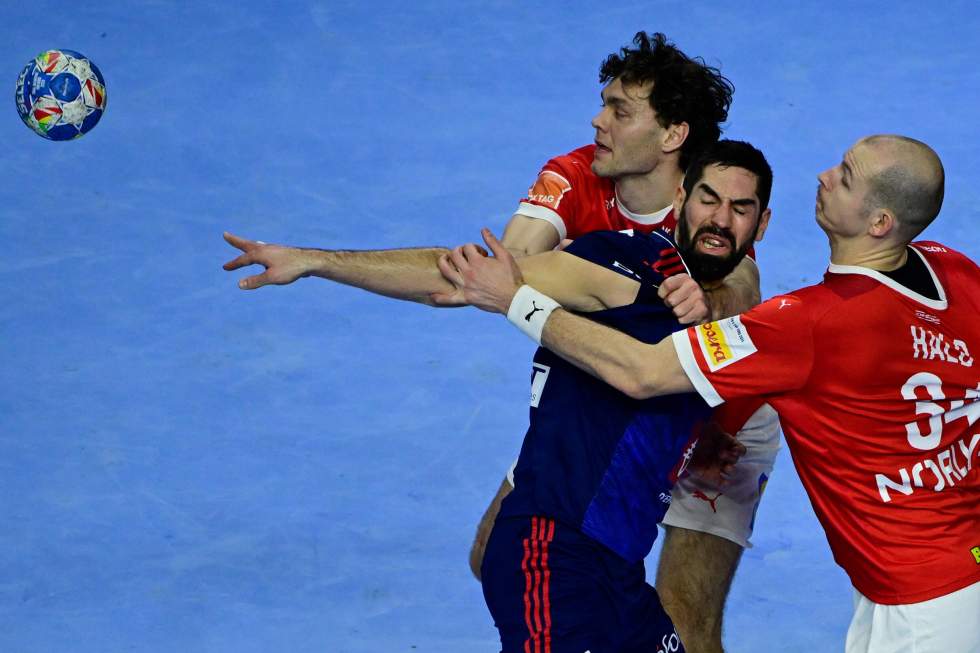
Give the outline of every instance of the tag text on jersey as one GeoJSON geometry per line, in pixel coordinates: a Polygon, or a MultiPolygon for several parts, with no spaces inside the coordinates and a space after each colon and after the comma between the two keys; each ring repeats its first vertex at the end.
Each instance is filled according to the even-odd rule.
{"type": "Polygon", "coordinates": [[[560,174],[549,170],[541,172],[535,183],[528,191],[528,200],[538,203],[557,211],[564,194],[572,189],[570,182],[560,174]]]}

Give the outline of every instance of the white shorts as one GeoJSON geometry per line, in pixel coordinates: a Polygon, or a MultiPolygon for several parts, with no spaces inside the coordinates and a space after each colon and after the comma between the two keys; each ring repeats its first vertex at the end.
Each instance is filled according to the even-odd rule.
{"type": "Polygon", "coordinates": [[[749,419],[735,437],[746,447],[746,454],[736,463],[731,480],[720,488],[690,473],[678,481],[673,490],[671,504],[662,524],[713,534],[749,548],[757,510],[780,448],[780,429],[777,413],[767,404],[763,404],[749,419]]]}
{"type": "MultiPolygon", "coordinates": [[[[689,474],[680,480],[672,491],[671,504],[662,524],[713,534],[730,540],[743,547],[752,547],[749,539],[753,530],[756,512],[780,447],[780,431],[777,413],[767,404],[763,404],[746,422],[736,436],[746,448],[746,453],[735,466],[732,480],[721,489],[689,474]]],[[[514,483],[513,474],[517,461],[508,470],[507,477],[512,487],[514,483]]]]}
{"type": "Polygon", "coordinates": [[[854,615],[847,633],[845,653],[980,653],[980,581],[972,585],[941,597],[918,603],[899,605],[885,605],[874,603],[855,590],[854,615]]]}

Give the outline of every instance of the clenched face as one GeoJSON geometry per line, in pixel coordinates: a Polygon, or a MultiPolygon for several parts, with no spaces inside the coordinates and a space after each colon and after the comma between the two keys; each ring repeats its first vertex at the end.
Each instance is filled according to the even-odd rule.
{"type": "Polygon", "coordinates": [[[755,174],[743,168],[712,165],[705,166],[701,179],[693,186],[690,196],[685,196],[681,190],[678,198],[682,203],[679,213],[677,240],[679,250],[692,270],[693,276],[700,281],[716,281],[728,275],[742,259],[755,241],[761,240],[768,223],[770,209],[762,210],[757,193],[758,179],[755,174]]]}
{"type": "Polygon", "coordinates": [[[601,177],[617,178],[629,175],[641,175],[654,171],[662,156],[662,144],[665,130],[657,121],[657,115],[648,100],[653,87],[652,83],[624,86],[618,77],[602,90],[603,107],[591,122],[596,131],[595,141],[597,146],[592,167],[593,172],[601,177]]]}

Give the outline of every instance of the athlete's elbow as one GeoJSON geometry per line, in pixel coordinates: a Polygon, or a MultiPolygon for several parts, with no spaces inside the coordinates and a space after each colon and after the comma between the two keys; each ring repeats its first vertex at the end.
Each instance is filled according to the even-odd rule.
{"type": "Polygon", "coordinates": [[[646,390],[641,384],[633,382],[620,385],[619,389],[630,398],[636,400],[642,400],[647,398],[650,396],[646,391],[646,390]]]}
{"type": "Polygon", "coordinates": [[[642,369],[636,368],[632,368],[623,374],[616,384],[617,388],[632,399],[641,400],[649,398],[658,394],[656,381],[650,378],[642,369]]]}
{"type": "Polygon", "coordinates": [[[634,399],[641,400],[648,399],[662,394],[659,390],[659,386],[652,384],[642,382],[638,382],[635,388],[630,396],[634,399]]]}

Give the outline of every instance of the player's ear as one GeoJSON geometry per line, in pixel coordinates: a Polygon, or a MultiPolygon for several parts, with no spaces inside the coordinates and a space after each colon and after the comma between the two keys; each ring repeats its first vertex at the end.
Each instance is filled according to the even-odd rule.
{"type": "Polygon", "coordinates": [[[766,208],[762,213],[759,219],[755,240],[757,242],[761,241],[767,228],[771,215],[771,209],[766,208]]]}
{"type": "Polygon", "coordinates": [[[897,226],[897,220],[891,210],[884,208],[876,208],[871,213],[869,223],[868,234],[876,238],[883,238],[889,235],[897,226]]]}
{"type": "Polygon", "coordinates": [[[676,189],[672,208],[675,218],[679,220],[681,216],[681,209],[686,198],[686,193],[683,186],[683,179],[676,189]]]}
{"type": "Polygon", "coordinates": [[[672,153],[679,150],[685,142],[689,132],[689,125],[685,122],[670,124],[665,130],[662,139],[662,149],[664,153],[672,153]]]}

